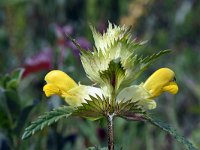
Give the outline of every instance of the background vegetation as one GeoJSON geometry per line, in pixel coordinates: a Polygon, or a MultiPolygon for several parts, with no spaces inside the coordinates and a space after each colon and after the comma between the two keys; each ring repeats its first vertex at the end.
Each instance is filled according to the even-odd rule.
{"type": "MultiPolygon", "coordinates": [[[[174,126],[177,130],[188,138],[196,147],[200,148],[200,66],[200,21],[199,17],[200,11],[200,1],[196,0],[123,0],[54,0],[50,1],[46,0],[1,0],[0,3],[0,106],[0,150],[7,150],[11,149],[20,150],[34,149],[63,150],[71,149],[80,150],[90,146],[96,145],[107,146],[105,125],[105,121],[97,122],[91,122],[87,120],[79,118],[71,118],[67,120],[62,120],[25,141],[21,141],[21,136],[25,127],[38,116],[45,112],[64,104],[63,100],[55,96],[47,100],[42,91],[44,83],[44,76],[49,70],[56,69],[60,69],[72,76],[75,80],[85,84],[91,84],[87,78],[82,68],[79,57],[79,52],[71,42],[65,37],[64,33],[68,33],[78,41],[83,48],[92,48],[93,42],[88,22],[92,23],[99,31],[103,32],[107,28],[108,21],[122,25],[124,24],[133,26],[133,36],[138,40],[148,40],[146,46],[136,52],[147,54],[166,49],[172,49],[171,53],[163,57],[153,65],[146,72],[146,76],[141,77],[138,81],[139,83],[145,80],[152,72],[161,67],[170,67],[175,71],[180,90],[176,96],[165,94],[157,100],[158,106],[156,110],[150,112],[174,126]],[[17,68],[25,68],[23,73],[17,68]]],[[[130,122],[120,119],[115,119],[115,142],[118,147],[123,147],[124,150],[139,150],[143,149],[150,150],[183,150],[182,146],[173,140],[173,138],[154,127],[141,122],[130,122]]]]}

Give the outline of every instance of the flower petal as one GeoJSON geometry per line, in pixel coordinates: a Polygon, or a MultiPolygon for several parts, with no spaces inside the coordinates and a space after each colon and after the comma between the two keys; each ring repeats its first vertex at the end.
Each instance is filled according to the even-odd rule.
{"type": "Polygon", "coordinates": [[[102,97],[102,90],[99,88],[94,87],[90,86],[80,85],[68,91],[67,95],[63,96],[65,97],[65,101],[70,105],[75,106],[81,106],[81,103],[86,103],[85,99],[90,100],[89,94],[90,95],[96,97],[97,94],[98,96],[102,97]]]}
{"type": "Polygon", "coordinates": [[[77,86],[78,86],[75,81],[71,78],[65,73],[59,70],[54,70],[50,72],[45,76],[45,82],[46,80],[47,84],[51,84],[58,88],[60,90],[65,93],[69,92],[67,91],[69,90],[77,86]]]}
{"type": "Polygon", "coordinates": [[[163,87],[163,91],[168,92],[172,94],[176,94],[178,91],[178,84],[177,86],[176,82],[170,82],[169,84],[163,87]]]}
{"type": "Polygon", "coordinates": [[[122,90],[118,95],[116,99],[118,99],[115,101],[119,101],[119,102],[123,100],[124,101],[131,100],[131,98],[133,102],[134,102],[144,99],[150,98],[151,96],[147,90],[141,85],[135,85],[128,87],[122,90]]]}
{"type": "Polygon", "coordinates": [[[54,95],[60,95],[61,97],[61,93],[59,89],[59,87],[58,89],[55,85],[51,84],[47,84],[43,87],[43,91],[44,91],[46,96],[48,97],[54,95]]]}
{"type": "Polygon", "coordinates": [[[155,109],[157,105],[155,101],[151,99],[143,99],[145,100],[141,100],[137,103],[140,105],[145,109],[148,110],[155,109]]]}

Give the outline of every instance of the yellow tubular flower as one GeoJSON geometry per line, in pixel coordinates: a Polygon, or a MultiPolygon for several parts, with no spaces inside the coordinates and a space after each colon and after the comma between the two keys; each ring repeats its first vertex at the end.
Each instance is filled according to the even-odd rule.
{"type": "Polygon", "coordinates": [[[85,101],[85,99],[91,100],[90,99],[89,95],[94,96],[96,96],[96,94],[100,96],[102,95],[102,91],[98,88],[93,87],[91,86],[79,85],[71,78],[65,73],[59,70],[54,70],[50,72],[45,76],[45,81],[48,83],[43,87],[43,91],[44,91],[46,96],[48,97],[54,95],[58,95],[64,98],[67,103],[72,106],[80,106],[82,102],[83,104],[85,101]]]}
{"type": "Polygon", "coordinates": [[[176,94],[178,91],[178,85],[174,81],[175,77],[175,73],[171,70],[168,68],[161,68],[154,72],[146,81],[143,86],[152,96],[152,98],[156,97],[163,93],[164,92],[168,92],[172,94],[176,94]]]}

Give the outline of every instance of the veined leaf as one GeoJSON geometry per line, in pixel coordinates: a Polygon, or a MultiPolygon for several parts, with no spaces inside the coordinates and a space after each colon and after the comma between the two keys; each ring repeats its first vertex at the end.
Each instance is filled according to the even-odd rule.
{"type": "Polygon", "coordinates": [[[31,123],[31,125],[26,128],[24,133],[22,137],[23,140],[29,138],[29,137],[45,127],[50,125],[56,122],[62,118],[66,118],[70,116],[74,110],[75,109],[69,106],[63,106],[61,107],[60,107],[49,112],[47,112],[43,115],[39,117],[38,118],[37,120],[31,123]]]}
{"type": "Polygon", "coordinates": [[[138,105],[138,102],[132,102],[131,100],[127,101],[123,101],[115,103],[114,106],[113,106],[109,100],[109,98],[104,98],[106,97],[101,98],[97,96],[98,97],[94,97],[90,96],[91,100],[86,100],[87,103],[82,103],[82,106],[77,107],[77,110],[74,111],[72,115],[87,118],[91,120],[96,120],[101,118],[107,115],[112,112],[114,112],[116,116],[131,120],[144,120],[145,111],[143,110],[141,106],[138,105]]]}
{"type": "Polygon", "coordinates": [[[138,58],[138,60],[135,65],[139,67],[137,69],[136,67],[135,74],[133,80],[134,80],[138,77],[157,59],[161,56],[170,52],[170,50],[164,50],[162,51],[161,51],[157,53],[151,55],[144,58],[138,58]]]}
{"type": "Polygon", "coordinates": [[[164,50],[162,51],[161,51],[157,53],[151,55],[144,58],[140,58],[138,59],[139,61],[140,70],[138,71],[142,73],[144,71],[157,59],[161,56],[170,52],[172,51],[168,50],[164,50]]]}
{"type": "Polygon", "coordinates": [[[179,142],[182,144],[184,144],[188,150],[196,150],[198,149],[194,147],[193,144],[184,137],[178,133],[176,129],[175,129],[169,125],[159,120],[155,119],[151,118],[153,117],[147,116],[146,119],[152,124],[158,127],[172,136],[179,142]]]}
{"type": "Polygon", "coordinates": [[[132,102],[132,100],[128,100],[130,101],[121,101],[121,102],[116,104],[116,108],[114,108],[118,111],[116,111],[117,115],[125,119],[135,121],[143,121],[145,119],[144,116],[146,113],[142,108],[142,107],[138,105],[138,102],[132,102]]]}
{"type": "Polygon", "coordinates": [[[91,120],[96,120],[101,118],[104,117],[105,114],[109,112],[111,107],[109,103],[109,98],[105,98],[103,95],[103,98],[100,98],[98,95],[97,98],[92,96],[90,96],[91,100],[86,100],[87,103],[82,103],[82,106],[77,107],[77,110],[74,111],[72,115],[78,116],[90,119],[91,120]]]}
{"type": "Polygon", "coordinates": [[[152,55],[148,56],[144,58],[142,57],[138,57],[137,55],[131,56],[129,57],[131,58],[127,58],[127,63],[129,65],[133,64],[132,68],[128,69],[130,70],[126,72],[126,77],[123,82],[122,85],[125,86],[129,85],[131,83],[141,75],[149,66],[161,56],[170,52],[170,50],[165,50],[161,51],[152,55]],[[131,62],[128,63],[128,61],[129,61],[131,62]]]}
{"type": "MultiPolygon", "coordinates": [[[[97,31],[96,30],[95,28],[90,25],[91,30],[93,35],[94,40],[96,49],[99,51],[104,51],[105,53],[108,49],[109,50],[110,45],[112,45],[115,41],[119,41],[117,42],[118,44],[121,40],[125,40],[127,42],[122,44],[130,45],[132,41],[131,30],[130,32],[131,28],[130,27],[122,26],[117,26],[109,22],[109,24],[107,30],[102,34],[97,31]]],[[[124,49],[123,50],[124,52],[124,49]]]]}
{"type": "Polygon", "coordinates": [[[141,63],[146,64],[147,64],[151,63],[159,57],[164,54],[166,54],[172,51],[169,50],[163,50],[157,53],[155,53],[142,59],[141,58],[141,63]]]}
{"type": "Polygon", "coordinates": [[[109,88],[110,86],[110,90],[114,90],[115,92],[115,94],[118,89],[121,83],[125,77],[125,71],[123,67],[122,66],[120,58],[119,58],[111,61],[110,61],[109,65],[107,69],[108,70],[102,71],[100,72],[100,76],[101,78],[105,83],[109,88]]]}

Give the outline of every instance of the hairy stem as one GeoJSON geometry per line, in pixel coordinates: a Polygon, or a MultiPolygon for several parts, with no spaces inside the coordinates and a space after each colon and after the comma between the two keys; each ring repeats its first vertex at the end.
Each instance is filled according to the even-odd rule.
{"type": "Polygon", "coordinates": [[[114,150],[114,143],[113,139],[114,135],[113,130],[113,120],[114,114],[109,114],[107,117],[108,132],[108,149],[110,150],[114,150]]]}

